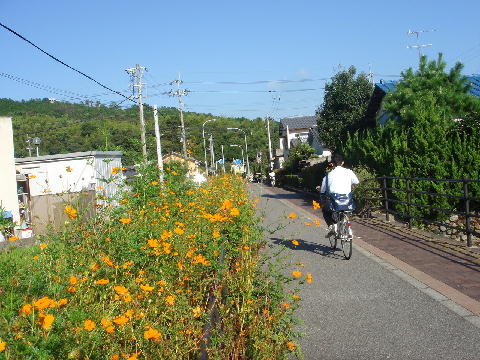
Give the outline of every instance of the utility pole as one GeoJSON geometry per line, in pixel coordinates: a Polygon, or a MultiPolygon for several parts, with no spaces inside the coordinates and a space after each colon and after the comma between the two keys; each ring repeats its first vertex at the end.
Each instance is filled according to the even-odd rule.
{"type": "Polygon", "coordinates": [[[225,162],[224,151],[224,147],[222,143],[221,147],[222,157],[222,164],[223,172],[225,175],[226,170],[225,172],[225,162]]]}
{"type": "Polygon", "coordinates": [[[179,104],[181,131],[182,153],[185,158],[187,156],[186,147],[186,136],[183,115],[183,106],[184,108],[183,96],[186,96],[188,94],[188,90],[182,89],[180,89],[180,86],[183,82],[180,77],[180,72],[178,75],[178,79],[175,80],[170,83],[170,85],[177,85],[177,91],[171,90],[169,93],[170,96],[174,96],[178,97],[179,104]]]}
{"type": "Polygon", "coordinates": [[[407,33],[407,35],[416,35],[416,45],[407,46],[407,48],[413,49],[417,49],[418,51],[419,60],[421,59],[422,55],[421,49],[425,47],[428,47],[434,45],[430,43],[428,44],[419,44],[419,36],[421,33],[432,32],[436,31],[436,29],[431,29],[429,30],[409,30],[407,33]]]}
{"type": "Polygon", "coordinates": [[[209,140],[210,148],[209,146],[210,152],[210,162],[212,169],[214,165],[215,163],[215,169],[216,167],[214,155],[213,139],[213,135],[211,133],[210,135],[209,140]]]}
{"type": "Polygon", "coordinates": [[[267,122],[267,126],[268,140],[269,153],[269,157],[270,171],[273,171],[273,165],[272,158],[273,160],[272,148],[270,130],[270,118],[268,117],[266,118],[267,122]]]}
{"type": "Polygon", "coordinates": [[[141,66],[137,63],[135,68],[129,68],[125,70],[131,76],[133,95],[135,98],[135,87],[137,90],[137,95],[139,110],[140,126],[141,136],[142,150],[144,161],[146,161],[147,157],[146,137],[145,132],[144,114],[143,110],[142,87],[143,86],[142,79],[142,71],[148,71],[146,67],[141,66]],[[136,84],[134,83],[136,79],[136,84]]]}
{"type": "Polygon", "coordinates": [[[163,162],[161,146],[161,136],[159,128],[158,116],[157,105],[154,105],[153,108],[154,115],[155,133],[156,138],[157,154],[157,162],[159,170],[160,176],[160,181],[162,184],[164,180],[163,169],[163,162]]]}

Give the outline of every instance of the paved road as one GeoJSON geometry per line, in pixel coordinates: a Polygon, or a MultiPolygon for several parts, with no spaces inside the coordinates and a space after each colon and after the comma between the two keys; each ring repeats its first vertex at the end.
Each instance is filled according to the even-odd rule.
{"type": "Polygon", "coordinates": [[[301,294],[303,300],[298,315],[303,322],[299,329],[305,334],[300,341],[306,359],[446,359],[450,360],[467,359],[480,359],[480,329],[432,297],[418,289],[372,258],[355,249],[351,261],[344,260],[340,251],[332,253],[329,248],[328,239],[324,238],[325,226],[315,227],[312,216],[289,202],[288,197],[272,194],[265,185],[251,184],[252,196],[260,199],[258,210],[264,217],[264,226],[271,229],[284,226],[272,235],[268,235],[270,245],[273,250],[285,246],[291,265],[286,271],[299,270],[313,274],[313,284],[306,284],[301,294]],[[295,220],[286,218],[292,210],[299,216],[295,220]],[[301,244],[295,248],[291,243],[294,238],[301,244]],[[305,264],[304,268],[298,269],[297,262],[305,264]],[[303,222],[311,222],[313,226],[306,226],[303,222]]]}

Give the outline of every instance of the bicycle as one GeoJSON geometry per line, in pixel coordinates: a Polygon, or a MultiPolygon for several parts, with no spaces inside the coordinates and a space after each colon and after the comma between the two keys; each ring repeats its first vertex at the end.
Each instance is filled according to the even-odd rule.
{"type": "Polygon", "coordinates": [[[337,248],[337,242],[340,241],[342,251],[344,256],[346,260],[350,260],[352,253],[352,245],[353,235],[351,227],[352,223],[350,219],[352,212],[350,211],[335,211],[332,215],[333,220],[335,221],[334,228],[334,234],[329,237],[330,244],[334,252],[337,248]]]}

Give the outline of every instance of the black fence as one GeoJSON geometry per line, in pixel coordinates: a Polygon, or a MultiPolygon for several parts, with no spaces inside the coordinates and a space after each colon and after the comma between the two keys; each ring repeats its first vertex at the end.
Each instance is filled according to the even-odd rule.
{"type": "Polygon", "coordinates": [[[460,231],[467,236],[467,246],[472,247],[472,235],[480,237],[480,233],[475,230],[471,220],[475,218],[480,218],[478,211],[480,204],[480,198],[477,191],[480,187],[480,180],[460,179],[438,179],[424,178],[390,177],[385,176],[366,180],[378,186],[364,189],[368,191],[378,192],[380,197],[364,199],[371,204],[381,205],[372,207],[371,210],[384,210],[387,222],[390,218],[390,214],[396,215],[407,221],[410,229],[414,220],[460,231]],[[453,214],[465,217],[463,226],[453,226],[442,221],[442,214],[453,214]],[[438,203],[435,199],[441,198],[449,200],[442,202],[450,205],[449,209],[422,204],[415,202],[421,197],[425,203],[425,199],[431,199],[431,202],[438,203]],[[445,184],[452,184],[448,192],[424,191],[416,190],[420,188],[445,188],[445,184]],[[414,214],[430,212],[429,218],[414,214]]]}

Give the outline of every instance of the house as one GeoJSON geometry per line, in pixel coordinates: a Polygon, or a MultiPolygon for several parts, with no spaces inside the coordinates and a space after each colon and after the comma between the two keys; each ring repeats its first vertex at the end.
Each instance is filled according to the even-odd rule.
{"type": "Polygon", "coordinates": [[[60,154],[21,158],[15,159],[15,164],[19,187],[19,192],[22,196],[22,203],[28,222],[34,223],[34,229],[37,234],[44,232],[49,223],[55,227],[65,220],[63,209],[66,202],[80,202],[86,211],[93,212],[95,208],[97,192],[102,197],[113,197],[118,191],[122,183],[122,165],[121,161],[122,151],[89,151],[64,154],[60,154]]]}
{"type": "Polygon", "coordinates": [[[172,152],[167,154],[162,157],[164,165],[165,164],[169,162],[179,162],[186,165],[188,169],[188,174],[193,174],[197,172],[198,171],[200,162],[192,157],[185,157],[181,154],[174,152],[172,152]]]}
{"type": "Polygon", "coordinates": [[[289,156],[290,149],[301,142],[308,142],[315,150],[317,155],[322,155],[324,151],[317,129],[317,120],[316,116],[299,116],[295,117],[290,117],[281,119],[279,128],[280,132],[279,143],[279,147],[275,151],[275,159],[274,168],[282,168],[283,162],[287,160],[289,156]]]}
{"type": "MultiPolygon", "coordinates": [[[[373,127],[379,124],[384,125],[389,118],[389,114],[384,111],[382,104],[385,97],[388,93],[395,91],[398,81],[389,81],[379,80],[381,81],[375,84],[374,89],[367,108],[364,126],[367,127],[373,127]]],[[[471,85],[469,93],[480,98],[480,75],[471,75],[466,77],[471,85]]]]}
{"type": "Polygon", "coordinates": [[[17,190],[16,175],[14,157],[14,147],[13,136],[12,119],[9,117],[0,117],[0,167],[1,171],[0,178],[0,205],[3,209],[12,214],[13,221],[18,224],[20,223],[20,215],[17,194],[17,190]]]}

